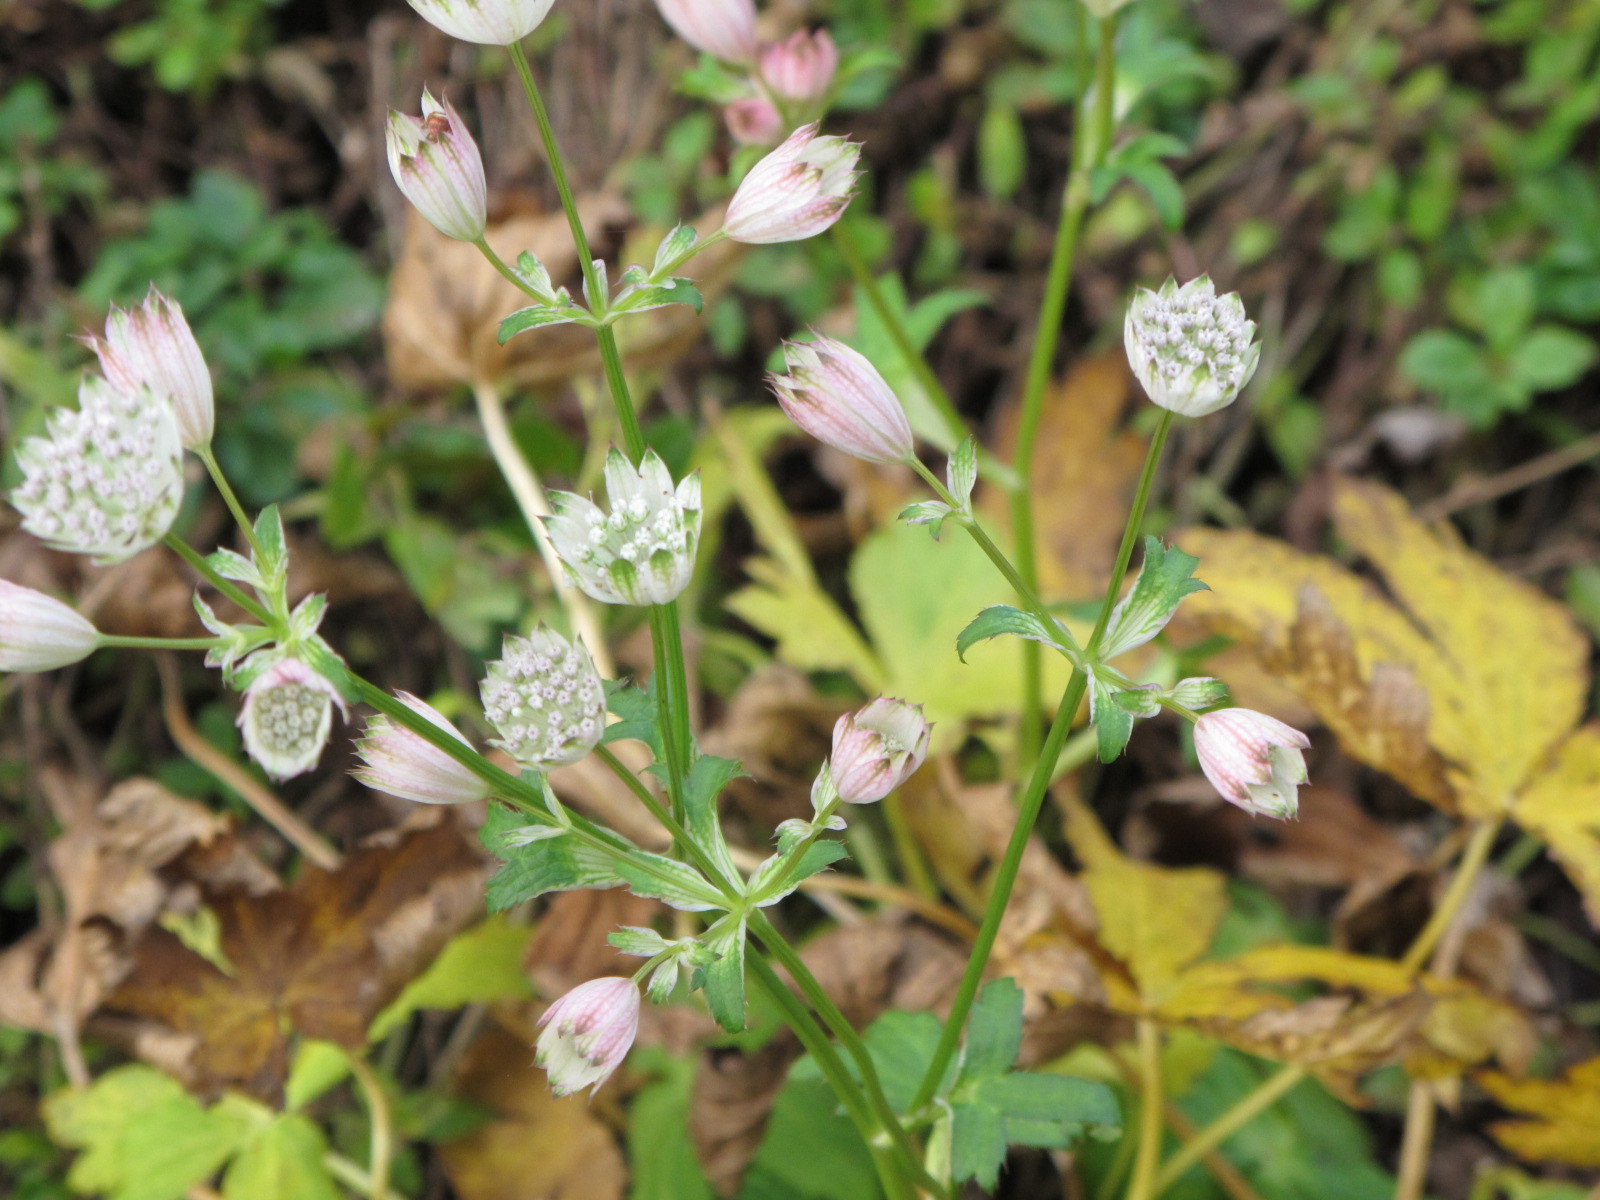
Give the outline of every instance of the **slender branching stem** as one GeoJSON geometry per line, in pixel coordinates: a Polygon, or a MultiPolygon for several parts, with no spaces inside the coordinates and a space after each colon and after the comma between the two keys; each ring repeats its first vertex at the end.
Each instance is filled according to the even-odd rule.
{"type": "Polygon", "coordinates": [[[394,1145],[393,1117],[390,1104],[381,1082],[372,1068],[360,1054],[352,1053],[346,1057],[368,1111],[371,1130],[368,1172],[371,1186],[366,1192],[370,1200],[386,1200],[394,1145]]]}
{"type": "Polygon", "coordinates": [[[203,464],[257,559],[261,560],[261,548],[256,538],[253,524],[248,518],[234,491],[221,470],[210,445],[208,444],[193,451],[203,464]]]}
{"type": "Polygon", "coordinates": [[[1280,1098],[1306,1077],[1308,1071],[1302,1066],[1291,1064],[1276,1071],[1188,1141],[1162,1166],[1155,1179],[1151,1196],[1159,1196],[1192,1167],[1239,1129],[1270,1107],[1280,1098]]]}
{"type": "Polygon", "coordinates": [[[1140,1018],[1137,1027],[1137,1042],[1139,1054],[1140,1100],[1139,1139],[1132,1180],[1127,1194],[1128,1200],[1154,1200],[1157,1170],[1159,1163],[1163,1129],[1163,1097],[1161,1059],[1161,1032],[1155,1021],[1149,1018],[1140,1018]]]}
{"type": "MultiPolygon", "coordinates": [[[[1114,130],[1115,41],[1116,17],[1115,13],[1100,20],[1093,103],[1079,112],[1073,165],[1063,192],[1062,205],[1023,390],[1013,466],[1018,485],[1011,492],[1012,531],[1017,570],[1031,592],[1038,589],[1038,572],[1033,490],[1034,460],[1046,393],[1060,337],[1080,234],[1091,197],[1090,176],[1104,159],[1114,130]]],[[[1024,642],[1024,702],[1019,743],[1021,761],[1028,761],[1038,745],[1043,724],[1042,645],[1024,642]]]]}
{"type": "Polygon", "coordinates": [[[222,594],[265,626],[273,627],[277,624],[276,619],[267,609],[235,584],[219,575],[210,565],[203,556],[175,534],[169,532],[163,540],[165,544],[222,594]]]}

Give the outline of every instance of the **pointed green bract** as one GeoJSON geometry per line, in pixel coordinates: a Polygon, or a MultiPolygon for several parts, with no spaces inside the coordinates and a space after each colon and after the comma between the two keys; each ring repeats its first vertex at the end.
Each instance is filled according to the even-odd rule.
{"type": "Polygon", "coordinates": [[[1100,646],[1100,660],[1108,661],[1154,638],[1167,624],[1184,598],[1197,591],[1208,590],[1204,583],[1190,577],[1199,560],[1175,548],[1167,548],[1154,536],[1145,539],[1145,563],[1130,592],[1117,605],[1100,646]]]}

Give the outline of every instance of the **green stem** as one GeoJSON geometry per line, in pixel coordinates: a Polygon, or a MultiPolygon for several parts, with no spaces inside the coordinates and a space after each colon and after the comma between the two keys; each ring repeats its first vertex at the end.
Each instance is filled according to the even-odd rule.
{"type": "Polygon", "coordinates": [[[253,526],[216,460],[210,444],[193,451],[203,464],[259,562],[263,560],[262,550],[256,538],[253,526]]]}
{"type": "Polygon", "coordinates": [[[1160,422],[1150,444],[1138,483],[1135,498],[1096,624],[1086,647],[1086,653],[1092,658],[1098,649],[1118,600],[1142,527],[1157,467],[1175,416],[1170,410],[1163,410],[1160,422]]]}
{"type": "Polygon", "coordinates": [[[387,1095],[371,1066],[357,1054],[349,1054],[347,1060],[368,1109],[371,1128],[369,1173],[370,1185],[367,1194],[371,1200],[386,1200],[393,1149],[393,1130],[392,1115],[387,1095]]]}
{"type": "Polygon", "coordinates": [[[1415,973],[1419,971],[1455,919],[1470,893],[1471,887],[1488,859],[1502,822],[1498,817],[1480,821],[1475,829],[1449,886],[1429,920],[1401,960],[1401,964],[1408,972],[1415,973]]]}
{"type": "Polygon", "coordinates": [[[854,1061],[860,1073],[867,1103],[881,1129],[910,1163],[917,1164],[916,1172],[923,1187],[942,1195],[943,1189],[921,1169],[921,1153],[903,1126],[884,1092],[870,1053],[846,1017],[836,1006],[795,949],[776,929],[761,911],[751,913],[749,928],[794,980],[808,1003],[854,1061]]]}
{"type": "Polygon", "coordinates": [[[277,622],[274,616],[256,600],[247,595],[242,589],[216,572],[205,558],[175,534],[168,532],[163,541],[171,549],[218,591],[265,626],[276,629],[277,622]]]}
{"type": "Polygon", "coordinates": [[[1307,1076],[1305,1067],[1291,1064],[1280,1068],[1208,1125],[1190,1140],[1162,1166],[1155,1179],[1152,1195],[1159,1196],[1192,1167],[1240,1128],[1264,1111],[1307,1076]]]}
{"type": "Polygon", "coordinates": [[[171,638],[148,637],[101,634],[98,645],[102,648],[120,648],[187,651],[209,650],[221,644],[223,640],[217,637],[171,638]]]}
{"type": "Polygon", "coordinates": [[[1162,1098],[1162,1082],[1160,1052],[1161,1040],[1159,1027],[1150,1018],[1141,1018],[1136,1026],[1140,1065],[1140,1108],[1139,1143],[1134,1165],[1134,1174],[1127,1194],[1128,1200],[1154,1200],[1157,1168],[1159,1164],[1163,1129],[1162,1098]]]}
{"type": "Polygon", "coordinates": [[[886,1194],[892,1200],[915,1200],[916,1195],[898,1155],[880,1142],[880,1128],[863,1101],[862,1094],[824,1032],[762,957],[754,954],[749,961],[749,969],[756,982],[784,1014],[785,1019],[827,1079],[861,1135],[873,1159],[886,1194]]]}
{"type": "MultiPolygon", "coordinates": [[[[1088,677],[1082,668],[1075,667],[1019,805],[1017,822],[995,877],[982,924],[937,1049],[910,1110],[915,1113],[931,1100],[956,1049],[965,1022],[981,982],[1029,840],[1070,728],[1088,685],[1088,677]]],[[[1146,457],[1115,565],[1093,633],[1085,649],[1086,659],[1092,661],[1107,627],[1136,545],[1154,482],[1155,471],[1174,415],[1165,410],[1146,457]]]]}
{"type": "MultiPolygon", "coordinates": [[[[590,309],[597,316],[604,317],[609,297],[603,293],[603,287],[570,185],[556,138],[525,52],[518,43],[508,48],[536,122],[552,174],[578,255],[590,309]]],[[[621,355],[613,332],[608,325],[596,331],[608,384],[616,404],[628,455],[636,464],[645,451],[645,442],[622,369],[621,355]]]]}
{"type": "MultiPolygon", "coordinates": [[[[1030,591],[1038,589],[1037,547],[1032,488],[1035,452],[1047,387],[1059,343],[1079,237],[1090,200],[1090,176],[1108,150],[1114,125],[1115,14],[1100,20],[1093,115],[1080,112],[1075,161],[1063,191],[1062,205],[1024,386],[1013,467],[1019,483],[1011,492],[1011,517],[1018,572],[1030,591]]],[[[1042,645],[1024,642],[1024,701],[1019,743],[1021,761],[1028,761],[1038,743],[1043,722],[1042,645]]]]}
{"type": "Polygon", "coordinates": [[[996,872],[983,919],[938,1046],[908,1112],[915,1115],[932,1099],[947,1071],[984,974],[1035,823],[1053,775],[1053,771],[1087,687],[1087,675],[1075,668],[1021,799],[1016,823],[1003,858],[996,872]]]}
{"type": "Polygon", "coordinates": [[[650,606],[650,621],[659,699],[666,721],[663,741],[667,759],[668,791],[674,816],[680,823],[687,820],[685,795],[688,773],[694,760],[694,742],[689,720],[688,678],[678,611],[675,603],[650,606]]]}

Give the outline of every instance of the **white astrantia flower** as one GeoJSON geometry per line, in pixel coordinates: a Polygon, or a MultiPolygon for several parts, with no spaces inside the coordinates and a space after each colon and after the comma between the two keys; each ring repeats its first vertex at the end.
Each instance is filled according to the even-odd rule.
{"type": "Polygon", "coordinates": [[[214,397],[210,371],[180,306],[152,286],[141,305],[125,310],[113,306],[107,320],[104,339],[86,338],[95,350],[107,379],[118,389],[133,395],[143,385],[172,404],[183,446],[197,451],[210,445],[214,428],[214,397]]]}
{"type": "Polygon", "coordinates": [[[724,228],[730,239],[749,244],[771,244],[803,240],[826,230],[840,218],[852,199],[861,174],[857,169],[861,145],[837,136],[819,136],[816,122],[799,129],[754,166],[739,185],[725,213],[724,228]]]}
{"type": "MultiPolygon", "coordinates": [[[[445,751],[381,713],[368,720],[366,733],[356,747],[364,765],[351,774],[373,789],[419,803],[440,804],[468,803],[485,798],[491,793],[488,784],[445,751]]],[[[400,691],[395,695],[403,704],[461,744],[471,747],[464,736],[437,710],[410,692],[400,691]]]]}
{"type": "Polygon", "coordinates": [[[421,119],[391,109],[386,130],[387,157],[397,185],[417,210],[444,235],[473,243],[484,237],[487,215],[487,186],[480,152],[459,114],[447,98],[441,103],[424,89],[421,102],[421,119]]]}
{"type": "Polygon", "coordinates": [[[471,43],[489,45],[510,45],[520,41],[542,22],[552,7],[554,0],[408,0],[412,8],[432,25],[451,36],[471,43]]]}
{"type": "Polygon", "coordinates": [[[636,982],[626,977],[605,977],[583,983],[558,999],[537,1022],[542,1031],[536,1044],[536,1064],[548,1072],[552,1092],[559,1097],[603,1083],[624,1060],[636,1036],[641,1002],[636,982]]]}
{"type": "Polygon", "coordinates": [[[586,756],[597,743],[605,727],[605,699],[600,677],[586,648],[580,643],[571,643],[541,624],[527,637],[506,637],[501,660],[490,663],[480,691],[486,717],[502,737],[494,742],[521,765],[540,768],[575,762],[586,756]]]}
{"type": "Polygon", "coordinates": [[[330,682],[304,662],[286,657],[268,667],[246,689],[244,702],[237,721],[247,753],[274,779],[283,780],[303,773],[315,766],[330,735],[333,705],[337,702],[343,712],[343,702],[330,682]]]}
{"type": "Polygon", "coordinates": [[[100,636],[94,625],[69,606],[41,592],[0,579],[0,672],[23,673],[49,671],[81,661],[98,646],[100,636]]]}
{"type": "Polygon", "coordinates": [[[1243,303],[1236,292],[1218,297],[1210,278],[1203,275],[1180,287],[1170,277],[1158,292],[1139,288],[1128,307],[1124,330],[1126,351],[1131,367],[1153,403],[1184,417],[1204,416],[1230,404],[1255,374],[1261,347],[1254,339],[1256,324],[1246,318],[1243,303]]]}
{"type": "Polygon", "coordinates": [[[161,540],[176,517],[183,494],[182,449],[177,421],[171,404],[145,387],[124,391],[93,375],[80,386],[78,411],[56,408],[48,416],[46,436],[26,439],[16,456],[25,480],[11,495],[12,504],[24,515],[23,526],[53,548],[92,556],[99,565],[120,562],[161,540]]]}
{"type": "Polygon", "coordinates": [[[605,470],[609,513],[587,499],[565,491],[550,494],[554,515],[545,519],[549,535],[572,580],[586,594],[599,602],[640,606],[669,603],[683,591],[692,576],[701,526],[701,494],[698,473],[693,473],[675,488],[669,470],[653,450],[647,450],[637,468],[614,446],[608,454],[605,470]]]}

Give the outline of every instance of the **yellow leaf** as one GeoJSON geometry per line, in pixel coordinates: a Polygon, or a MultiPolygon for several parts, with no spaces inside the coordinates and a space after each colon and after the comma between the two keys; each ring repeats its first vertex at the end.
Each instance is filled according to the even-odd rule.
{"type": "MultiPolygon", "coordinates": [[[[1091,812],[1079,802],[1067,805],[1066,833],[1084,867],[1082,878],[1089,891],[1099,922],[1099,942],[1127,966],[1146,1005],[1154,1005],[1184,969],[1207,950],[1228,904],[1223,876],[1203,868],[1175,869],[1163,868],[1127,858],[1116,847],[1091,812]]],[[[1115,981],[1106,979],[1109,991],[1115,981]]]]}
{"type": "Polygon", "coordinates": [[[1468,549],[1449,526],[1430,527],[1412,516],[1398,496],[1374,485],[1344,480],[1335,491],[1335,518],[1340,534],[1379,568],[1404,610],[1352,572],[1321,556],[1306,555],[1278,542],[1245,532],[1188,531],[1178,543],[1203,559],[1199,574],[1213,590],[1192,597],[1185,609],[1217,630],[1255,644],[1265,663],[1318,713],[1353,757],[1392,774],[1422,799],[1478,817],[1503,813],[1581,714],[1588,683],[1586,640],[1563,607],[1468,549]]]}
{"type": "Polygon", "coordinates": [[[1558,860],[1584,896],[1590,919],[1600,927],[1600,727],[1589,725],[1575,732],[1558,750],[1551,767],[1527,788],[1516,807],[1516,819],[1530,832],[1546,842],[1552,855],[1558,860]]]}
{"type": "Polygon", "coordinates": [[[1334,493],[1338,531],[1382,571],[1391,590],[1438,645],[1448,672],[1437,680],[1425,678],[1436,710],[1455,745],[1435,744],[1447,757],[1466,766],[1476,794],[1463,796],[1463,807],[1478,817],[1505,811],[1513,797],[1582,715],[1589,684],[1589,644],[1566,608],[1536,589],[1508,575],[1466,547],[1452,525],[1443,521],[1431,527],[1412,517],[1400,496],[1374,485],[1346,481],[1334,493]]]}
{"type": "Polygon", "coordinates": [[[1561,1081],[1518,1081],[1497,1073],[1482,1073],[1477,1080],[1503,1106],[1526,1115],[1523,1119],[1502,1121],[1490,1126],[1490,1133],[1509,1151],[1529,1161],[1562,1163],[1577,1167],[1600,1167],[1600,1058],[1591,1059],[1572,1068],[1561,1081]]]}

